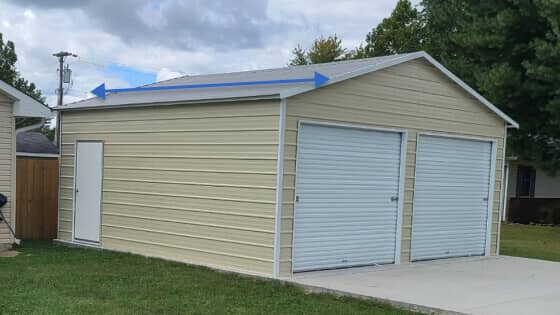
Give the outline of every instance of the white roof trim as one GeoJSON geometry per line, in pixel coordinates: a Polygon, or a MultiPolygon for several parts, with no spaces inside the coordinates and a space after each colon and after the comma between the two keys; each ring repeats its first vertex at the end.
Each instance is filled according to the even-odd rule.
{"type": "MultiPolygon", "coordinates": [[[[330,78],[321,88],[342,81],[355,77],[380,70],[409,61],[420,58],[424,58],[461,87],[514,128],[519,128],[519,124],[478,93],[464,82],[452,73],[441,64],[424,51],[416,52],[415,53],[405,54],[400,57],[395,58],[388,61],[379,63],[375,65],[363,68],[355,71],[330,78]]],[[[281,98],[286,98],[316,89],[313,87],[304,87],[302,88],[295,88],[281,93],[281,98]]]]}
{"type": "Polygon", "coordinates": [[[14,104],[14,115],[18,117],[30,117],[51,118],[52,114],[50,109],[46,106],[30,97],[13,87],[3,81],[0,80],[0,92],[4,92],[6,94],[15,101],[14,104]]]}
{"type": "Polygon", "coordinates": [[[16,156],[29,157],[37,157],[54,158],[58,158],[60,157],[59,154],[40,153],[34,153],[20,152],[16,152],[16,156]]]}
{"type": "Polygon", "coordinates": [[[154,105],[161,106],[181,105],[200,104],[210,103],[233,102],[241,101],[264,100],[268,100],[281,99],[279,94],[272,94],[268,95],[254,96],[239,97],[217,98],[202,99],[183,101],[167,101],[163,102],[141,103],[129,103],[120,105],[116,105],[104,106],[97,105],[82,107],[75,107],[67,108],[63,105],[64,106],[57,106],[52,109],[54,111],[61,111],[59,112],[68,111],[78,111],[82,110],[103,109],[123,108],[136,107],[153,107],[154,105]]]}

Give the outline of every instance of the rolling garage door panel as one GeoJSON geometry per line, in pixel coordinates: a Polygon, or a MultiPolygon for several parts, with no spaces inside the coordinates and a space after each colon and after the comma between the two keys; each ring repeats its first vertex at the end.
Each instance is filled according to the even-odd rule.
{"type": "Polygon", "coordinates": [[[419,139],[417,151],[416,172],[414,199],[412,241],[412,260],[421,260],[465,256],[484,255],[486,244],[489,190],[491,166],[492,146],[491,142],[421,135],[419,139]]]}
{"type": "Polygon", "coordinates": [[[401,134],[395,133],[309,124],[302,124],[299,129],[296,185],[297,199],[295,209],[294,230],[293,267],[294,271],[312,270],[394,262],[395,252],[397,217],[397,201],[390,198],[398,195],[399,183],[401,134]]]}

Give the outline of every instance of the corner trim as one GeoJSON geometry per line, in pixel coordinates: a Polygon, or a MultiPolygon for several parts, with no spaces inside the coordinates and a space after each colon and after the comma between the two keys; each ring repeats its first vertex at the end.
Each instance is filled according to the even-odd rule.
{"type": "Polygon", "coordinates": [[[502,158],[501,172],[502,172],[500,187],[501,190],[500,195],[500,206],[498,218],[498,222],[496,242],[496,256],[500,256],[501,232],[501,227],[502,221],[505,221],[506,208],[508,195],[507,194],[508,185],[509,177],[509,166],[506,160],[507,136],[507,132],[508,130],[507,125],[504,128],[504,134],[502,148],[503,153],[502,158]]]}
{"type": "Polygon", "coordinates": [[[280,271],[280,255],[281,223],[282,222],[281,215],[283,192],[283,182],[284,152],[286,121],[286,99],[280,99],[279,115],[278,136],[277,165],[276,191],[275,218],[274,250],[273,278],[278,278],[280,271]]]}

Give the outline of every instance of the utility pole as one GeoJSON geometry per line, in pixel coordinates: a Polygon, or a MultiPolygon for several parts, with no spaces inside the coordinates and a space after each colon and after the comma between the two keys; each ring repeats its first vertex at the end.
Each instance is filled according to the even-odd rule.
{"type": "MultiPolygon", "coordinates": [[[[66,57],[70,56],[74,57],[78,57],[77,55],[69,52],[61,51],[52,55],[58,58],[59,66],[59,83],[57,92],[58,96],[57,105],[59,106],[63,104],[63,100],[64,90],[63,86],[64,80],[64,62],[66,57]]],[[[54,142],[57,146],[60,152],[59,138],[61,136],[59,135],[60,129],[60,116],[57,112],[56,122],[55,137],[54,142]]]]}
{"type": "Polygon", "coordinates": [[[70,56],[74,57],[78,57],[77,55],[69,52],[63,51],[53,54],[53,56],[57,57],[59,62],[59,83],[57,92],[58,96],[57,106],[58,105],[59,106],[63,104],[63,97],[64,91],[63,87],[64,73],[64,62],[66,58],[66,57],[70,56]]]}

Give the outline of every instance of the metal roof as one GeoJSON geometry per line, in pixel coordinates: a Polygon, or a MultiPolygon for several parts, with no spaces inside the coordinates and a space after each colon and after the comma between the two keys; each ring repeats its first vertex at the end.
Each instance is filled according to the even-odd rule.
{"type": "MultiPolygon", "coordinates": [[[[514,127],[518,127],[518,124],[445,68],[425,52],[412,53],[345,61],[301,66],[294,66],[272,69],[203,75],[185,76],[148,85],[149,87],[194,84],[207,84],[227,82],[240,82],[296,79],[313,77],[314,73],[318,72],[330,79],[325,86],[412,60],[423,57],[491,110],[514,127]]],[[[136,106],[145,106],[229,101],[252,99],[279,99],[289,97],[315,89],[314,83],[290,83],[286,84],[203,88],[183,90],[119,92],[107,94],[106,99],[96,97],[56,107],[55,110],[78,110],[98,108],[110,108],[136,106]]]]}
{"type": "Polygon", "coordinates": [[[10,99],[14,100],[14,115],[18,117],[32,117],[47,118],[51,118],[52,114],[50,108],[27,95],[3,81],[0,79],[0,93],[7,95],[10,99]]]}

